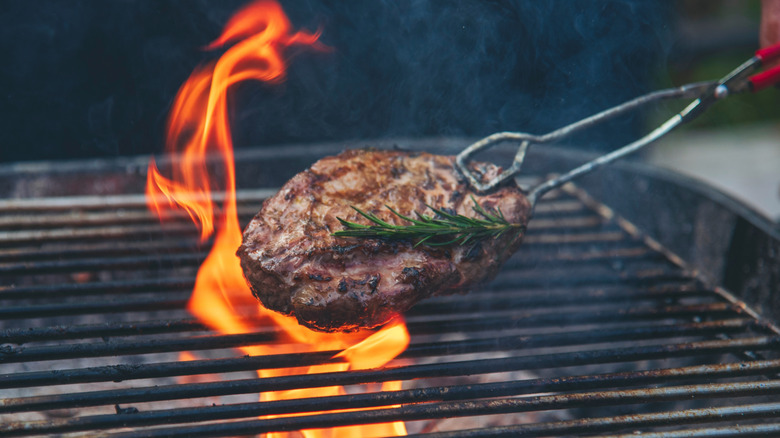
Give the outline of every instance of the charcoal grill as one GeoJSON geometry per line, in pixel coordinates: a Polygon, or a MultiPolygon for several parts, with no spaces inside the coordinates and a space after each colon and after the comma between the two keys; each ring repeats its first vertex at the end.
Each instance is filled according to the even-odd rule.
{"type": "MultiPolygon", "coordinates": [[[[539,204],[523,245],[492,283],[468,294],[428,299],[406,315],[412,341],[406,352],[382,369],[257,379],[254,370],[327,363],[335,352],[246,357],[234,348],[274,339],[274,328],[260,327],[252,334],[221,335],[211,332],[184,311],[197,268],[207,252],[187,218],[161,225],[147,212],[142,194],[148,158],[49,164],[21,164],[0,169],[0,277],[0,434],[4,436],[58,435],[91,436],[232,436],[403,420],[413,436],[443,437],[599,435],[658,436],[780,436],[780,332],[775,324],[780,315],[772,298],[780,288],[780,238],[764,220],[733,200],[680,177],[630,164],[614,165],[546,196],[539,204]],[[345,385],[349,395],[258,403],[260,391],[345,385]],[[368,383],[402,380],[401,391],[351,391],[368,383]],[[268,419],[259,416],[296,412],[300,416],[268,419]],[[191,360],[179,360],[181,352],[192,353],[191,360]]],[[[246,149],[237,153],[239,214],[244,224],[259,208],[260,202],[291,176],[322,156],[365,143],[246,149]]],[[[542,147],[530,153],[525,178],[532,179],[570,168],[589,157],[570,151],[542,147]]],[[[454,154],[469,143],[465,138],[378,142],[379,147],[400,147],[454,154]]]]}

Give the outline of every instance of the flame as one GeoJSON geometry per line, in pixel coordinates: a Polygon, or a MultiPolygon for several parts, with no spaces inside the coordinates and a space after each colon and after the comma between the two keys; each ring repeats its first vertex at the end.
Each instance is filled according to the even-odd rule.
{"type": "MultiPolygon", "coordinates": [[[[221,35],[205,48],[211,50],[231,45],[218,60],[196,69],[180,89],[173,104],[168,122],[166,149],[171,161],[164,168],[171,176],[164,176],[153,159],[149,164],[146,193],[148,206],[161,220],[186,213],[199,229],[201,242],[214,237],[212,250],[200,268],[188,307],[189,311],[205,324],[220,333],[235,334],[251,332],[259,326],[272,325],[282,334],[278,342],[240,348],[245,354],[262,355],[334,350],[342,350],[334,358],[344,361],[308,367],[257,371],[261,378],[305,372],[319,373],[381,367],[401,353],[408,346],[409,336],[402,321],[395,321],[379,331],[347,334],[330,334],[315,332],[299,325],[295,319],[266,310],[253,297],[245,281],[235,252],[241,242],[241,231],[237,216],[234,157],[227,107],[227,90],[241,81],[254,79],[270,83],[284,81],[286,65],[284,53],[291,46],[300,45],[319,50],[328,50],[318,41],[319,33],[295,32],[280,6],[274,1],[255,1],[242,9],[230,19],[221,35]],[[213,172],[207,163],[215,157],[219,157],[220,172],[213,172]],[[224,193],[224,199],[217,203],[212,194],[218,191],[224,193]],[[214,174],[223,175],[220,180],[214,174]]],[[[306,438],[390,436],[406,435],[403,422],[375,425],[342,427],[329,430],[309,430],[301,432],[306,438]]],[[[343,386],[261,393],[260,401],[345,394],[343,386]]],[[[381,390],[399,390],[401,382],[385,382],[381,390]]],[[[278,438],[292,436],[287,433],[271,433],[269,437],[278,438]]]]}

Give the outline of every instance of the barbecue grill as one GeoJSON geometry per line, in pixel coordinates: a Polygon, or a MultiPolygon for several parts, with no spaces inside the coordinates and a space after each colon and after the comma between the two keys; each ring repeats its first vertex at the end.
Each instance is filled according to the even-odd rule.
{"type": "MultiPolygon", "coordinates": [[[[776,325],[780,311],[773,299],[780,286],[780,237],[764,219],[727,197],[687,179],[636,164],[616,164],[548,194],[539,203],[522,246],[492,283],[464,295],[437,297],[422,302],[405,315],[412,341],[407,351],[381,369],[258,378],[253,371],[333,362],[334,351],[247,357],[234,348],[272,341],[276,329],[260,326],[252,334],[222,335],[211,332],[184,310],[197,270],[208,251],[187,216],[161,225],[146,209],[143,193],[147,158],[48,164],[17,164],[0,169],[0,366],[0,433],[4,436],[60,435],[89,436],[234,436],[403,420],[411,435],[433,437],[605,435],[624,436],[780,436],[780,333],[776,325]],[[260,391],[347,386],[347,395],[257,402],[260,391]],[[376,382],[402,381],[402,390],[381,391],[376,382]],[[298,413],[277,419],[263,416],[298,413]]],[[[343,143],[242,150],[236,153],[239,215],[244,225],[276,187],[320,157],[366,143],[343,143]]],[[[550,147],[530,151],[522,178],[526,183],[571,168],[589,156],[550,147]]],[[[457,153],[468,139],[439,139],[372,142],[371,146],[457,153]]],[[[495,161],[511,160],[498,151],[490,153],[495,161]]]]}

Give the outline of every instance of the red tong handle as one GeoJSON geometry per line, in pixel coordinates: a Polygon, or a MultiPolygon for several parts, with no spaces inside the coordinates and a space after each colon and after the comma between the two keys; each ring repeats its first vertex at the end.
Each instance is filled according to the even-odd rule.
{"type": "Polygon", "coordinates": [[[780,65],[773,68],[758,74],[753,75],[749,79],[751,86],[751,91],[755,92],[776,84],[780,84],[780,65]]]}
{"type": "MultiPolygon", "coordinates": [[[[776,84],[780,84],[780,64],[774,67],[761,73],[756,74],[750,77],[749,81],[751,85],[751,90],[755,92],[776,84]]],[[[764,65],[775,60],[780,60],[780,43],[759,50],[754,54],[764,65]]]]}
{"type": "Polygon", "coordinates": [[[761,49],[755,52],[755,56],[759,58],[763,65],[774,60],[780,59],[780,43],[761,49]]]}

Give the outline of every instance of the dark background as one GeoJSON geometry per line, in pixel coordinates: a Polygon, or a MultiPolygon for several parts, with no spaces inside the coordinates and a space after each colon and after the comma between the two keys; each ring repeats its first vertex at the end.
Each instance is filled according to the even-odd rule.
{"type": "MultiPolygon", "coordinates": [[[[404,136],[481,136],[507,129],[543,133],[670,82],[669,64],[691,61],[695,41],[680,38],[680,6],[673,2],[641,1],[369,1],[333,2],[303,0],[281,2],[295,27],[310,30],[322,29],[322,41],[334,49],[330,53],[300,52],[290,65],[287,80],[280,85],[241,84],[233,95],[232,114],[236,147],[404,136]]],[[[225,22],[246,1],[167,0],[141,1],[119,0],[3,0],[0,15],[0,55],[5,62],[0,74],[2,103],[0,161],[104,157],[162,152],[167,111],[177,90],[196,65],[219,55],[200,49],[218,36],[225,22]]],[[[646,120],[638,115],[589,133],[575,141],[584,148],[604,150],[631,139],[646,120]]],[[[757,27],[728,40],[738,45],[755,47],[757,27]]]]}

